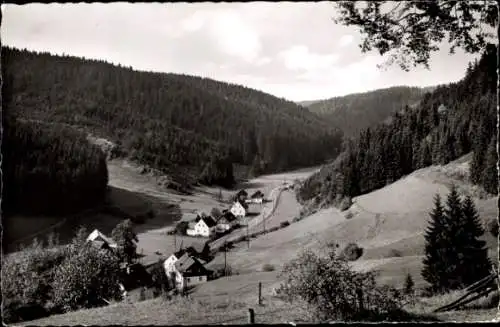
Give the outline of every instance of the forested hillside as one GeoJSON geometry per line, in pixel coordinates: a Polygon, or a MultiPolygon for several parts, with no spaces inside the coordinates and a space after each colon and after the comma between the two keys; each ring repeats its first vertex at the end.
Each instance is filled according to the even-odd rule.
{"type": "Polygon", "coordinates": [[[12,119],[5,119],[2,141],[2,174],[3,178],[2,201],[2,212],[6,217],[15,214],[39,214],[61,215],[73,213],[101,205],[105,198],[108,180],[108,175],[105,155],[97,146],[91,145],[83,134],[67,128],[40,123],[19,121],[12,119]]]}
{"type": "Polygon", "coordinates": [[[336,156],[339,152],[342,137],[341,133],[314,114],[293,103],[247,88],[202,78],[172,74],[140,72],[99,61],[3,48],[2,53],[4,80],[12,85],[12,100],[9,107],[18,117],[64,123],[89,129],[97,136],[107,138],[119,144],[124,152],[140,162],[174,173],[181,169],[190,171],[195,178],[202,182],[228,185],[232,184],[232,164],[242,164],[252,166],[255,173],[271,172],[321,163],[336,156]]]}
{"type": "Polygon", "coordinates": [[[362,93],[350,94],[345,96],[337,97],[325,100],[315,101],[308,104],[303,104],[311,111],[319,114],[333,124],[338,127],[348,136],[354,137],[358,135],[361,130],[375,125],[383,121],[389,117],[395,112],[399,111],[406,106],[414,107],[431,88],[422,88],[414,87],[399,86],[362,93]]]}
{"type": "Polygon", "coordinates": [[[417,169],[434,164],[444,164],[472,151],[473,155],[470,172],[472,182],[481,185],[490,193],[497,194],[496,109],[496,46],[489,45],[479,61],[469,65],[465,76],[460,82],[438,87],[432,93],[425,95],[417,108],[393,115],[391,124],[380,124],[376,127],[363,130],[357,138],[347,143],[343,152],[332,165],[326,166],[318,173],[308,179],[298,193],[300,200],[304,201],[317,197],[318,203],[332,203],[333,199],[345,196],[353,197],[382,187],[417,169]]]}

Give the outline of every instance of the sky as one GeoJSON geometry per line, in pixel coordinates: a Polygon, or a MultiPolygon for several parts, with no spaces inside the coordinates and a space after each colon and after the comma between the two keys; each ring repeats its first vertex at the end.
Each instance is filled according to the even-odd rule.
{"type": "Polygon", "coordinates": [[[358,45],[361,39],[358,29],[335,24],[332,19],[336,13],[333,4],[328,2],[173,3],[158,3],[132,4],[123,2],[107,4],[52,4],[2,5],[2,19],[1,34],[2,44],[24,49],[98,59],[140,70],[196,75],[243,85],[293,101],[316,100],[399,85],[428,86],[457,81],[463,77],[468,63],[476,57],[457,50],[455,55],[449,56],[447,45],[431,56],[431,69],[415,68],[406,73],[397,66],[381,69],[376,66],[387,59],[376,52],[362,53],[358,45]]]}

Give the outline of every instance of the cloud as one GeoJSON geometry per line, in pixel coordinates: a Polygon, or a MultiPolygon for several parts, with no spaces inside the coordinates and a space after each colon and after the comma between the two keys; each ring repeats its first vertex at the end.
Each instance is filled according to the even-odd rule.
{"type": "Polygon", "coordinates": [[[354,42],[354,37],[352,35],[348,34],[346,35],[344,35],[340,38],[338,43],[339,47],[345,47],[349,45],[354,42]]]}
{"type": "Polygon", "coordinates": [[[310,52],[309,48],[304,45],[295,45],[279,53],[278,55],[282,60],[286,68],[292,70],[301,70],[312,71],[330,66],[338,60],[338,55],[332,54],[325,54],[323,55],[315,53],[310,52]]]}

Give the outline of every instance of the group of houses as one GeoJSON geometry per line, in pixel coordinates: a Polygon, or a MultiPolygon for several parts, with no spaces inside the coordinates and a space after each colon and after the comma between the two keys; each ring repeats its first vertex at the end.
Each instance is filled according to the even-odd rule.
{"type": "MultiPolygon", "coordinates": [[[[257,190],[250,198],[245,190],[241,190],[235,195],[233,205],[228,209],[223,210],[221,214],[216,218],[203,214],[197,215],[196,219],[190,223],[187,232],[188,235],[209,237],[215,233],[220,232],[226,232],[232,229],[237,224],[240,219],[249,215],[252,211],[251,205],[263,204],[264,194],[257,190]]],[[[191,246],[177,251],[163,261],[163,268],[168,279],[174,283],[177,289],[183,290],[197,284],[203,283],[208,281],[212,274],[210,270],[205,267],[206,263],[202,258],[202,250],[191,246]]],[[[96,229],[87,238],[87,242],[101,249],[115,250],[117,247],[117,243],[96,229]]],[[[124,270],[124,275],[131,275],[132,270],[137,270],[137,264],[132,266],[127,265],[124,270]]],[[[149,265],[143,265],[146,270],[149,265]]],[[[130,289],[128,285],[123,289],[130,289]]]]}
{"type": "Polygon", "coordinates": [[[216,233],[223,233],[229,231],[235,227],[241,219],[252,213],[258,213],[259,209],[255,210],[255,205],[262,204],[264,199],[264,195],[261,191],[257,191],[249,197],[247,192],[244,190],[240,190],[235,196],[234,201],[229,209],[224,209],[219,217],[213,217],[208,215],[200,214],[193,221],[188,224],[188,228],[186,234],[190,236],[195,236],[210,237],[216,233]]]}

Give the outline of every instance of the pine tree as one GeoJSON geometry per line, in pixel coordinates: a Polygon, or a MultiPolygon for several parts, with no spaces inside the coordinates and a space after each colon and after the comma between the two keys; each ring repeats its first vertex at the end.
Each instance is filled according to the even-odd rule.
{"type": "Polygon", "coordinates": [[[413,295],[414,291],[414,282],[412,277],[410,273],[408,273],[405,280],[404,289],[404,293],[407,295],[413,295]]]}
{"type": "Polygon", "coordinates": [[[491,263],[488,258],[487,248],[485,248],[486,241],[478,239],[484,235],[484,230],[475,206],[474,202],[470,196],[467,196],[464,201],[462,207],[463,218],[459,229],[455,235],[456,241],[455,249],[459,253],[460,265],[460,270],[459,275],[462,280],[462,286],[466,286],[488,275],[491,263]]]}
{"type": "Polygon", "coordinates": [[[425,245],[425,257],[423,260],[423,268],[421,274],[424,280],[430,284],[430,289],[434,292],[439,292],[445,289],[447,285],[446,270],[446,263],[442,261],[442,256],[446,240],[444,235],[445,229],[445,221],[444,208],[441,202],[441,198],[439,194],[436,194],[434,198],[434,207],[430,215],[429,225],[424,236],[426,242],[425,245]]]}
{"type": "Polygon", "coordinates": [[[493,194],[498,194],[498,175],[497,164],[498,156],[497,154],[495,138],[492,138],[488,146],[486,155],[486,159],[485,168],[482,174],[481,183],[487,192],[493,194]]]}

